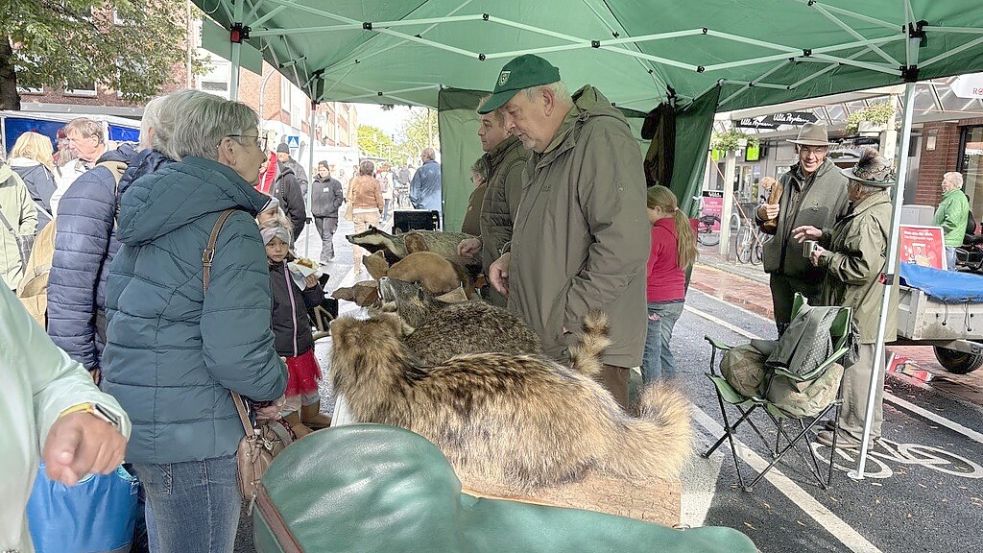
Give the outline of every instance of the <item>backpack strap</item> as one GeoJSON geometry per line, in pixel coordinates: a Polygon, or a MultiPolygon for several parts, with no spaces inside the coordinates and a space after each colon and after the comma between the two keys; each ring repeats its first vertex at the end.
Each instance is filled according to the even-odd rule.
{"type": "Polygon", "coordinates": [[[110,171],[114,179],[114,224],[118,224],[118,217],[120,209],[119,186],[122,178],[128,166],[126,162],[112,160],[108,160],[97,163],[95,167],[103,167],[110,171]]]}
{"type": "Polygon", "coordinates": [[[203,270],[202,276],[203,286],[203,295],[207,290],[209,285],[211,268],[216,249],[216,244],[218,236],[226,222],[237,209],[227,209],[221,213],[218,219],[212,229],[206,247],[203,252],[202,256],[203,270]]]}

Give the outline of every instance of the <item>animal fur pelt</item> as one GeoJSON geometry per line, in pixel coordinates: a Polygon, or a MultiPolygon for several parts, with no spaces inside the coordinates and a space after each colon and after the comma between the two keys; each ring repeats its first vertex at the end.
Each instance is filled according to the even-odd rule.
{"type": "Polygon", "coordinates": [[[458,245],[462,240],[475,237],[467,233],[415,230],[398,234],[389,234],[376,227],[370,226],[367,230],[356,234],[346,235],[346,239],[352,244],[363,248],[371,253],[382,251],[390,264],[395,263],[412,253],[423,251],[433,252],[465,268],[474,278],[481,269],[481,259],[476,257],[463,257],[458,255],[457,250],[458,245]]]}
{"type": "Polygon", "coordinates": [[[382,278],[379,284],[379,292],[383,299],[383,309],[397,314],[405,322],[403,341],[422,363],[428,366],[439,364],[457,355],[479,353],[542,354],[540,338],[519,318],[511,312],[478,300],[469,302],[461,295],[459,303],[448,304],[446,300],[437,299],[423,284],[387,278],[382,278]]]}
{"type": "MultiPolygon", "coordinates": [[[[626,415],[606,390],[587,375],[539,356],[493,353],[458,356],[433,367],[425,367],[400,340],[402,322],[394,315],[381,315],[363,321],[344,317],[333,322],[332,378],[336,392],[344,395],[356,421],[398,425],[422,435],[438,446],[463,478],[501,485],[522,494],[540,487],[581,480],[590,470],[625,479],[676,477],[692,451],[689,405],[680,393],[665,385],[653,385],[642,393],[640,419],[626,415]]],[[[580,363],[590,354],[597,355],[589,344],[605,343],[595,336],[581,342],[580,363]]]]}

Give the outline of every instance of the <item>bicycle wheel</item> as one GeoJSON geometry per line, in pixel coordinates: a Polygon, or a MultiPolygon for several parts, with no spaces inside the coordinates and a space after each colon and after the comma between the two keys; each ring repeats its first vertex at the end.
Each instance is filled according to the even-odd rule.
{"type": "Polygon", "coordinates": [[[698,242],[702,245],[707,246],[715,246],[719,244],[720,238],[719,233],[710,231],[712,232],[702,232],[697,235],[698,242]]]}
{"type": "Polygon", "coordinates": [[[751,262],[752,258],[754,243],[751,228],[747,226],[742,226],[738,231],[735,238],[735,250],[737,259],[740,263],[745,264],[751,262]]]}
{"type": "Polygon", "coordinates": [[[756,240],[751,249],[751,261],[750,259],[752,265],[757,265],[761,264],[763,257],[763,246],[762,242],[756,240]]]}

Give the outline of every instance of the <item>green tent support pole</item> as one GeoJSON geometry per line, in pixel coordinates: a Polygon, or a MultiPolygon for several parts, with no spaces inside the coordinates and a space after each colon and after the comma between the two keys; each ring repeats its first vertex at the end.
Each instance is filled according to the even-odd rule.
{"type": "Polygon", "coordinates": [[[230,100],[234,101],[238,100],[239,88],[239,78],[241,59],[241,41],[248,37],[248,32],[242,24],[244,1],[235,2],[234,13],[234,21],[230,30],[231,52],[230,67],[230,100]]]}

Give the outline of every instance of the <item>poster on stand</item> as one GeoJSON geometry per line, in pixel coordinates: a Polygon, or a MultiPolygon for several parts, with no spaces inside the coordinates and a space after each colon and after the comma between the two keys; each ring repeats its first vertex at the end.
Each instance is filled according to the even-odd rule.
{"type": "Polygon", "coordinates": [[[900,262],[905,263],[912,263],[922,266],[946,270],[946,258],[944,248],[944,236],[942,228],[937,226],[900,225],[900,244],[899,248],[900,262]]]}
{"type": "Polygon", "coordinates": [[[720,222],[723,205],[723,191],[711,191],[703,190],[702,195],[701,208],[700,217],[713,216],[717,218],[714,222],[712,228],[712,232],[719,232],[720,228],[720,222]]]}

